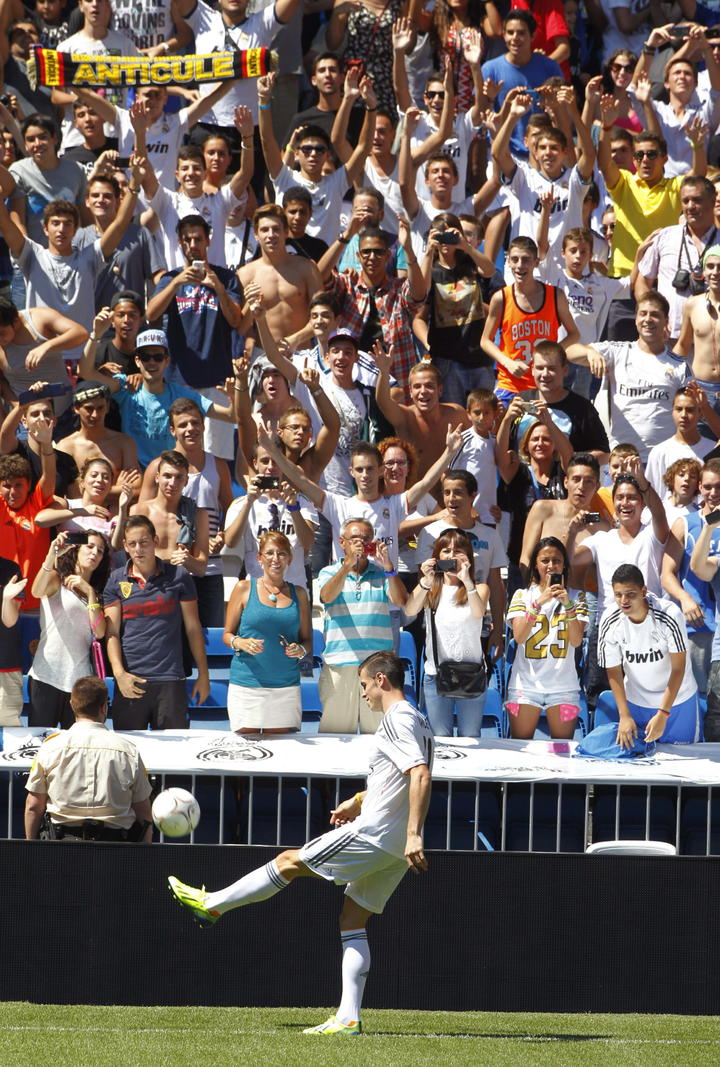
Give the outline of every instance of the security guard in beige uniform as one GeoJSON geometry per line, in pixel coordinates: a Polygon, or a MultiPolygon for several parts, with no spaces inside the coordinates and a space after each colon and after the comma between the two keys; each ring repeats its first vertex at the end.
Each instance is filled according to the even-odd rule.
{"type": "Polygon", "coordinates": [[[104,841],[152,841],[152,830],[150,797],[151,787],[136,745],[106,728],[108,693],[105,683],[95,676],[78,679],[73,687],[70,700],[76,721],[70,729],[47,738],[41,747],[29,773],[26,785],[25,832],[27,839],[99,840],[104,841]]]}

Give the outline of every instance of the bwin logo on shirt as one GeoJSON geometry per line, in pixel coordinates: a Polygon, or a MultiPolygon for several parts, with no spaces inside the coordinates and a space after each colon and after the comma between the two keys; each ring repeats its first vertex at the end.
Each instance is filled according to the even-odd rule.
{"type": "Polygon", "coordinates": [[[629,662],[645,663],[647,662],[652,663],[660,661],[664,658],[663,652],[659,650],[651,650],[647,652],[636,652],[638,653],[628,652],[625,653],[625,659],[629,662]]]}

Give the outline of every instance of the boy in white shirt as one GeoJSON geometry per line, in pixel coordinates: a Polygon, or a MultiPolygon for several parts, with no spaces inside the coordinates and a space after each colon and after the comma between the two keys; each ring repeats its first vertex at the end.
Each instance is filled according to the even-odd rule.
{"type": "Polygon", "coordinates": [[[462,433],[462,446],[451,462],[450,468],[468,470],[476,478],[478,489],[473,504],[481,523],[494,526],[499,517],[497,510],[497,467],[495,455],[496,440],[493,431],[500,406],[498,398],[489,389],[474,389],[467,395],[466,409],[472,425],[462,433]]]}
{"type": "Polygon", "coordinates": [[[663,499],[669,494],[664,479],[665,470],[675,461],[682,458],[696,458],[702,462],[707,454],[715,447],[715,442],[699,432],[698,425],[701,415],[699,388],[695,382],[692,382],[676,391],[672,409],[672,420],[675,426],[675,433],[669,438],[655,445],[650,451],[646,466],[646,476],[660,498],[663,499]]]}

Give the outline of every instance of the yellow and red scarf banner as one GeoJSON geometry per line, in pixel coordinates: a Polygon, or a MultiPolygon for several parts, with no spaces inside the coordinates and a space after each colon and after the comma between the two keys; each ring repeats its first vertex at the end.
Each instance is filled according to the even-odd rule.
{"type": "Polygon", "coordinates": [[[167,55],[155,57],[124,57],[105,54],[88,55],[64,53],[36,45],[28,64],[28,76],[32,86],[107,88],[152,85],[176,85],[199,84],[262,76],[277,68],[277,54],[266,47],[201,55],[167,55]]]}

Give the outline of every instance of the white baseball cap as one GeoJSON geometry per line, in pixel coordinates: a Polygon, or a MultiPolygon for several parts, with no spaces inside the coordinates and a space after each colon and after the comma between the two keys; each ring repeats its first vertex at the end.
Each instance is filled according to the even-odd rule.
{"type": "Polygon", "coordinates": [[[150,329],[138,334],[136,341],[136,350],[141,348],[155,346],[162,347],[169,351],[168,339],[165,332],[157,329],[150,329]]]}

